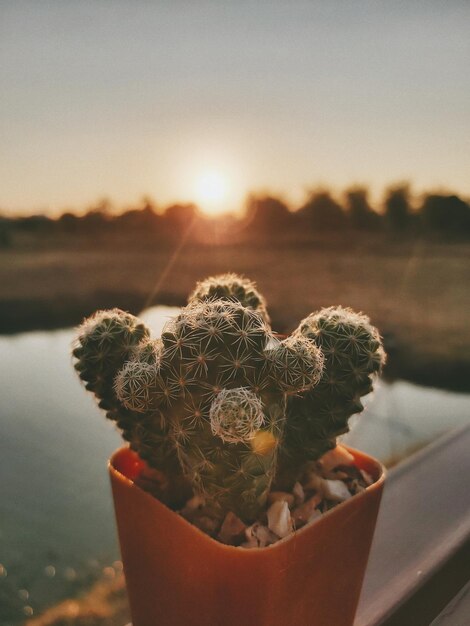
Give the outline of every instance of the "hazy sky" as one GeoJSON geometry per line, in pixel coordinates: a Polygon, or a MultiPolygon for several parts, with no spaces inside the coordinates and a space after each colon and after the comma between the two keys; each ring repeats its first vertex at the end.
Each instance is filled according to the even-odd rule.
{"type": "Polygon", "coordinates": [[[0,1],[0,97],[1,119],[0,156],[0,211],[5,212],[82,207],[106,195],[119,205],[136,201],[148,193],[160,204],[193,198],[199,177],[210,169],[225,177],[229,188],[227,205],[234,207],[249,190],[269,189],[295,201],[317,183],[342,187],[353,182],[368,183],[376,192],[389,182],[411,180],[417,190],[442,186],[470,196],[470,2],[466,0],[381,1],[193,0],[71,0],[0,1]]]}

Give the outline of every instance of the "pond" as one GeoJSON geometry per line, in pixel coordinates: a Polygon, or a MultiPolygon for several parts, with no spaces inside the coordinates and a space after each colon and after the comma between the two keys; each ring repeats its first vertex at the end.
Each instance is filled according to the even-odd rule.
{"type": "MultiPolygon", "coordinates": [[[[29,615],[35,615],[46,607],[87,587],[100,575],[113,576],[120,567],[106,463],[111,452],[121,445],[121,438],[80,385],[72,367],[70,352],[73,329],[0,336],[0,478],[0,623],[5,626],[19,624],[29,615]]],[[[367,401],[367,411],[352,419],[352,431],[345,438],[348,444],[370,453],[386,462],[395,461],[443,433],[468,422],[470,414],[470,396],[421,387],[402,381],[390,383],[381,382],[367,401]]],[[[156,333],[176,309],[157,307],[147,311],[143,317],[156,333]]]]}

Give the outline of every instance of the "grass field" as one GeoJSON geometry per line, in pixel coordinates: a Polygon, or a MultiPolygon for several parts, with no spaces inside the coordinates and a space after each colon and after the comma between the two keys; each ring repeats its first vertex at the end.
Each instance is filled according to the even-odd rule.
{"type": "Polygon", "coordinates": [[[162,246],[148,241],[140,245],[128,240],[119,244],[99,245],[64,241],[55,245],[21,246],[0,251],[0,329],[4,332],[17,332],[28,329],[58,327],[73,324],[97,308],[117,306],[137,312],[149,304],[182,304],[197,280],[218,272],[231,271],[242,273],[256,281],[268,300],[275,330],[283,332],[293,329],[302,318],[319,307],[340,304],[364,311],[383,332],[390,355],[388,373],[427,384],[466,390],[470,389],[470,328],[468,323],[470,308],[470,244],[449,244],[425,241],[393,241],[383,238],[370,241],[363,237],[354,241],[305,240],[301,241],[259,242],[217,245],[162,246]]]}

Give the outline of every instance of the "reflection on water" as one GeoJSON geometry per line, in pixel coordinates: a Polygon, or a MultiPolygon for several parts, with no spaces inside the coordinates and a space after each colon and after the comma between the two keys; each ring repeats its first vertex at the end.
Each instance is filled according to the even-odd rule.
{"type": "MultiPolygon", "coordinates": [[[[23,621],[25,617],[87,586],[103,572],[111,576],[110,566],[120,567],[106,463],[112,451],[121,445],[122,439],[114,427],[97,408],[93,399],[81,386],[71,364],[70,349],[73,331],[69,330],[33,332],[11,337],[0,337],[0,574],[0,624],[11,625],[23,621]]],[[[175,310],[163,308],[149,316],[156,332],[175,310]]]]}
{"type": "MultiPolygon", "coordinates": [[[[0,615],[0,624],[17,624],[51,604],[88,586],[103,570],[108,577],[120,566],[106,466],[110,453],[121,444],[120,436],[97,408],[92,398],[81,387],[71,365],[70,348],[73,330],[34,332],[11,337],[0,337],[0,615]]],[[[352,432],[346,437],[347,442],[384,460],[401,455],[418,443],[430,440],[443,432],[469,421],[470,397],[421,387],[403,382],[391,384],[381,383],[374,394],[368,398],[366,412],[355,419],[352,432]]],[[[161,307],[148,311],[144,317],[156,333],[176,309],[161,307]]]]}
{"type": "Polygon", "coordinates": [[[410,453],[418,447],[431,441],[449,430],[462,426],[470,421],[470,395],[454,393],[420,386],[403,381],[397,381],[391,384],[378,380],[375,391],[365,399],[366,410],[361,414],[352,418],[350,422],[351,432],[343,437],[343,441],[353,447],[358,448],[378,458],[387,464],[394,463],[410,453]]]}

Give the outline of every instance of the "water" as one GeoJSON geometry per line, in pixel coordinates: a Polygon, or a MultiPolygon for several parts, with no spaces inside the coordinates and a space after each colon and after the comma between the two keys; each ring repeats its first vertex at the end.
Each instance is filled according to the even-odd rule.
{"type": "MultiPolygon", "coordinates": [[[[92,397],[81,387],[71,365],[70,348],[73,330],[34,332],[0,338],[0,622],[4,626],[18,624],[31,614],[35,615],[44,608],[89,586],[104,570],[108,574],[120,566],[106,462],[111,452],[122,444],[120,436],[97,408],[92,397]]],[[[425,388],[401,381],[390,384],[381,382],[367,401],[367,409],[361,416],[354,418],[352,432],[345,438],[348,443],[385,461],[401,457],[415,447],[467,422],[470,415],[470,396],[425,388]]],[[[157,334],[165,321],[174,314],[175,309],[160,307],[148,311],[144,317],[157,334]]]]}
{"type": "Polygon", "coordinates": [[[374,392],[365,399],[366,411],[350,420],[351,431],[342,438],[345,443],[378,458],[387,465],[393,464],[410,454],[415,450],[450,430],[462,426],[470,421],[470,394],[462,394],[424,387],[403,381],[388,383],[379,381],[374,392]]]}
{"type": "MultiPolygon", "coordinates": [[[[0,337],[0,625],[13,625],[21,622],[33,611],[34,616],[45,607],[88,587],[107,568],[114,564],[116,570],[120,567],[112,504],[106,465],[110,454],[122,444],[121,436],[96,406],[90,394],[84,391],[72,367],[70,347],[74,331],[64,330],[27,333],[11,337],[0,337]]],[[[174,309],[161,308],[157,311],[148,311],[148,322],[158,332],[165,321],[174,314],[174,309]]]]}

